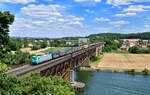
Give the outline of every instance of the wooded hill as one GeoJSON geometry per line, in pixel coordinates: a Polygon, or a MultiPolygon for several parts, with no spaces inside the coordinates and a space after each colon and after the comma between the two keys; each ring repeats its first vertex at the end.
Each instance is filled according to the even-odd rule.
{"type": "Polygon", "coordinates": [[[149,40],[150,40],[150,32],[145,32],[143,33],[137,33],[127,34],[113,33],[108,33],[94,34],[87,37],[89,37],[91,42],[96,42],[102,40],[102,41],[106,40],[110,40],[125,39],[141,39],[146,40],[144,39],[149,40]]]}

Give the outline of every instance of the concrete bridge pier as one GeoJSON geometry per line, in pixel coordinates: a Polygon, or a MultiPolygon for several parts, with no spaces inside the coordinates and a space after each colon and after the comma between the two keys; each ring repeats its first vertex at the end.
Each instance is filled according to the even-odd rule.
{"type": "Polygon", "coordinates": [[[2,95],[1,92],[1,86],[0,89],[0,95],[2,95]]]}
{"type": "Polygon", "coordinates": [[[72,86],[73,86],[76,91],[83,91],[85,88],[85,84],[81,82],[76,82],[74,79],[74,70],[70,70],[70,82],[72,86]]]}
{"type": "Polygon", "coordinates": [[[102,53],[102,50],[103,46],[99,46],[101,47],[97,47],[96,50],[96,56],[98,56],[98,53],[102,53]]]}
{"type": "Polygon", "coordinates": [[[96,58],[98,56],[99,48],[100,47],[96,48],[96,58]]]}
{"type": "Polygon", "coordinates": [[[74,70],[71,70],[69,71],[70,75],[70,81],[71,83],[74,82],[74,70]]]}

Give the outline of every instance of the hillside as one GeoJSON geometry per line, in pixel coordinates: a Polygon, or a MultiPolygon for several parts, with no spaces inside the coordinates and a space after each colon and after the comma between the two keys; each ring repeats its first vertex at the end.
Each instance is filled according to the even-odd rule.
{"type": "Polygon", "coordinates": [[[150,38],[150,32],[146,32],[142,33],[137,33],[127,34],[113,33],[107,33],[95,34],[88,36],[92,42],[99,41],[99,40],[103,40],[114,39],[112,40],[121,39],[145,39],[149,40],[150,38]]]}

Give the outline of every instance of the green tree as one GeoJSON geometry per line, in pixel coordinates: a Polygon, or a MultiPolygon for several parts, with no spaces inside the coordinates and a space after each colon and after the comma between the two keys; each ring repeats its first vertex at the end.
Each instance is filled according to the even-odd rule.
{"type": "Polygon", "coordinates": [[[13,15],[8,12],[0,12],[0,45],[2,48],[2,44],[4,46],[8,44],[9,40],[9,34],[8,36],[9,30],[9,25],[11,25],[14,21],[14,15],[13,15]]]}
{"type": "Polygon", "coordinates": [[[150,51],[150,45],[146,46],[149,48],[150,51]]]}
{"type": "Polygon", "coordinates": [[[105,46],[104,48],[103,46],[103,52],[111,52],[113,50],[117,50],[118,46],[116,42],[113,40],[107,40],[105,46]]]}
{"type": "Polygon", "coordinates": [[[8,12],[0,12],[0,58],[5,57],[2,55],[6,53],[8,49],[5,48],[8,47],[9,39],[9,34],[8,36],[9,30],[9,25],[11,25],[14,21],[14,15],[13,15],[8,12]]]}
{"type": "Polygon", "coordinates": [[[9,42],[9,46],[10,50],[16,51],[20,49],[21,47],[21,43],[19,43],[14,40],[10,40],[9,42]]]}
{"type": "Polygon", "coordinates": [[[43,40],[45,41],[41,42],[40,47],[42,48],[46,48],[47,46],[47,41],[43,40]]]}
{"type": "Polygon", "coordinates": [[[31,62],[31,58],[32,54],[31,56],[30,54],[26,52],[17,51],[14,53],[8,53],[4,54],[4,58],[1,59],[2,62],[6,64],[17,65],[25,64],[29,64],[31,62]]]}
{"type": "Polygon", "coordinates": [[[122,45],[123,43],[123,40],[119,40],[119,43],[117,45],[119,49],[122,45]]]}
{"type": "Polygon", "coordinates": [[[135,54],[140,53],[140,51],[139,47],[135,46],[131,47],[129,49],[130,54],[131,53],[137,53],[135,54]]]}
{"type": "Polygon", "coordinates": [[[2,80],[2,85],[1,83],[2,90],[2,94],[7,95],[8,95],[8,92],[11,95],[75,95],[73,88],[74,87],[71,87],[70,83],[65,80],[64,80],[60,77],[56,76],[46,77],[41,77],[39,73],[35,73],[33,74],[29,74],[23,77],[17,77],[12,75],[10,76],[5,76],[5,80],[2,80]]]}
{"type": "Polygon", "coordinates": [[[40,49],[40,47],[36,45],[35,44],[32,48],[32,50],[36,50],[40,49]]]}

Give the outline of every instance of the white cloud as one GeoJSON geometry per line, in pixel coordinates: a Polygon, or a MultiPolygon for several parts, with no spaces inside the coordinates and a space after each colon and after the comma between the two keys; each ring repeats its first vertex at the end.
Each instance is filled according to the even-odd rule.
{"type": "Polygon", "coordinates": [[[44,0],[46,1],[50,1],[50,2],[54,0],[44,0]]]}
{"type": "Polygon", "coordinates": [[[78,17],[70,14],[65,11],[65,9],[66,7],[59,5],[52,5],[54,4],[48,5],[32,5],[34,4],[21,8],[21,13],[20,11],[19,17],[16,18],[14,23],[11,27],[11,31],[14,31],[10,33],[12,37],[13,35],[20,36],[18,35],[26,36],[30,36],[28,37],[34,36],[38,36],[40,33],[40,36],[45,37],[53,37],[57,36],[58,37],[67,36],[71,36],[78,35],[82,34],[78,28],[81,28],[83,25],[82,21],[85,19],[82,17],[78,17]],[[26,35],[21,35],[24,34],[26,35]],[[57,32],[59,33],[56,33],[57,32]]]}
{"type": "Polygon", "coordinates": [[[101,0],[93,0],[96,2],[101,2],[101,0]]]}
{"type": "Polygon", "coordinates": [[[130,1],[132,0],[107,0],[106,4],[107,2],[107,4],[111,4],[115,6],[122,5],[127,5],[132,3],[130,1]]]}
{"type": "Polygon", "coordinates": [[[62,14],[58,11],[64,9],[65,7],[64,6],[56,5],[29,5],[29,6],[21,8],[21,12],[26,15],[33,17],[35,17],[39,18],[37,17],[42,18],[40,17],[45,18],[52,16],[62,16],[62,14]]]}
{"type": "Polygon", "coordinates": [[[150,0],[133,0],[131,1],[138,2],[150,2],[150,0]]]}
{"type": "Polygon", "coordinates": [[[124,8],[123,11],[126,12],[141,12],[148,11],[149,8],[150,10],[150,6],[138,5],[132,5],[127,8],[124,8]]]}
{"type": "Polygon", "coordinates": [[[94,10],[86,9],[85,11],[88,13],[95,13],[95,11],[94,10]]]}
{"type": "Polygon", "coordinates": [[[118,21],[114,21],[108,23],[115,26],[118,27],[125,24],[130,24],[130,22],[129,21],[125,21],[122,20],[118,21]]]}
{"type": "Polygon", "coordinates": [[[26,4],[32,2],[36,2],[36,0],[0,0],[0,2],[3,2],[14,3],[26,4]]]}
{"type": "Polygon", "coordinates": [[[109,18],[105,18],[101,17],[99,18],[95,18],[94,21],[97,22],[107,22],[111,20],[109,18]]]}
{"type": "Polygon", "coordinates": [[[150,26],[150,25],[146,24],[148,25],[144,25],[145,28],[149,28],[150,26]]]}
{"type": "Polygon", "coordinates": [[[150,2],[150,0],[107,0],[107,2],[105,3],[110,4],[116,6],[123,5],[127,5],[135,3],[144,2],[150,2]]]}
{"type": "Polygon", "coordinates": [[[113,29],[109,27],[101,27],[99,28],[94,28],[98,31],[111,31],[113,29]]]}
{"type": "Polygon", "coordinates": [[[150,20],[150,17],[145,18],[148,20],[150,20]]]}
{"type": "Polygon", "coordinates": [[[72,25],[78,25],[82,26],[82,23],[78,21],[74,21],[74,22],[67,23],[67,24],[72,25]]]}
{"type": "Polygon", "coordinates": [[[97,3],[102,1],[100,0],[73,0],[76,2],[96,2],[97,3]]]}
{"type": "Polygon", "coordinates": [[[116,14],[113,16],[120,17],[129,17],[136,16],[136,13],[126,13],[124,14],[116,14]]]}

